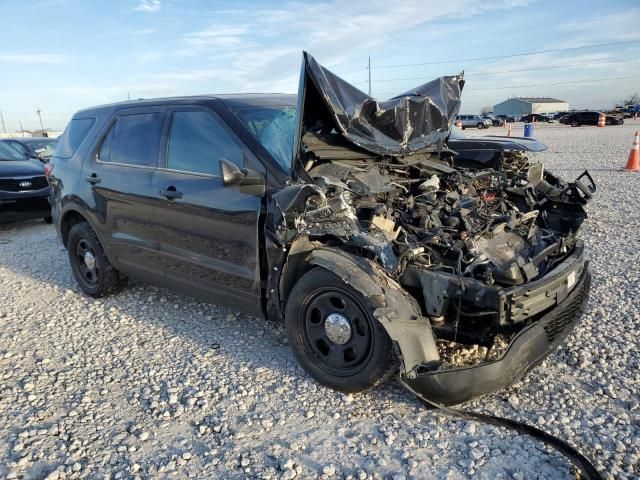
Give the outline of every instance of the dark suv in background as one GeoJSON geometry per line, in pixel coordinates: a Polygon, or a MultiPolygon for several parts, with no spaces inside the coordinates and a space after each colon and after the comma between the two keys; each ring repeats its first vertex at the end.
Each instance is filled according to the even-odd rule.
{"type": "MultiPolygon", "coordinates": [[[[564,116],[559,119],[559,122],[568,125],[575,127],[585,125],[597,126],[598,124],[599,118],[602,113],[594,111],[581,111],[579,112],[575,112],[564,116]]],[[[605,115],[605,125],[620,125],[624,124],[624,120],[621,118],[609,115],[605,115]]]]}

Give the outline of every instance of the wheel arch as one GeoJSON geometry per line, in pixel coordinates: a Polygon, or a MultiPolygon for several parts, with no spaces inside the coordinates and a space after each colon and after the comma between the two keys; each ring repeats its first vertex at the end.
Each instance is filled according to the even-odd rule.
{"type": "Polygon", "coordinates": [[[59,226],[61,240],[66,249],[67,246],[69,233],[73,226],[79,223],[86,222],[91,225],[90,221],[81,213],[77,210],[72,208],[65,211],[62,215],[60,221],[60,228],[59,226]]]}
{"type": "Polygon", "coordinates": [[[414,376],[418,366],[440,364],[440,358],[428,318],[422,316],[418,304],[399,284],[389,277],[371,260],[357,256],[335,247],[315,245],[307,239],[299,239],[293,245],[280,280],[280,297],[284,306],[296,280],[313,268],[323,268],[333,273],[372,302],[375,309],[374,316],[385,329],[395,345],[403,366],[404,375],[414,376]]]}

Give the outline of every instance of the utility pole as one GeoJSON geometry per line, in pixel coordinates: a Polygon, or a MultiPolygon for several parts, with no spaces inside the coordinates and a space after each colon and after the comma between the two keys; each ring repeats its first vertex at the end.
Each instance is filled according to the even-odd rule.
{"type": "Polygon", "coordinates": [[[368,60],[368,95],[371,96],[371,59],[369,55],[368,60]]]}
{"type": "Polygon", "coordinates": [[[6,134],[6,129],[4,120],[2,111],[0,111],[0,119],[2,124],[3,132],[4,133],[6,134]]]}
{"type": "Polygon", "coordinates": [[[23,126],[21,120],[19,121],[20,125],[20,128],[22,136],[23,138],[24,136],[24,131],[23,126]]]}
{"type": "Polygon", "coordinates": [[[38,107],[38,109],[36,113],[38,114],[40,122],[41,130],[42,135],[44,136],[44,130],[41,115],[41,111],[38,107]]]}

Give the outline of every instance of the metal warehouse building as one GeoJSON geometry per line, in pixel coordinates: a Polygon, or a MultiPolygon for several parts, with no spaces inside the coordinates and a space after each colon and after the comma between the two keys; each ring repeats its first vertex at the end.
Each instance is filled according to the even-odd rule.
{"type": "Polygon", "coordinates": [[[501,115],[520,116],[532,113],[543,113],[565,111],[569,111],[569,102],[547,97],[514,97],[493,106],[493,115],[501,115]]]}

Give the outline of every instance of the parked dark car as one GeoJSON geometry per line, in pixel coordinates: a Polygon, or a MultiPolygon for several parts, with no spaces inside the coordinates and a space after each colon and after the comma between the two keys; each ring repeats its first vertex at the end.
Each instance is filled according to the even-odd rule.
{"type": "Polygon", "coordinates": [[[504,126],[505,122],[505,120],[501,118],[488,114],[482,114],[481,117],[485,119],[491,120],[492,124],[492,126],[496,127],[500,126],[504,126]]]}
{"type": "Polygon", "coordinates": [[[24,155],[31,158],[37,159],[43,162],[47,162],[53,154],[58,139],[38,137],[21,137],[19,138],[14,138],[0,139],[0,143],[4,143],[9,145],[20,152],[24,155]]]}
{"type": "MultiPolygon", "coordinates": [[[[601,113],[594,111],[581,111],[572,113],[561,118],[558,122],[576,127],[584,125],[592,125],[597,126],[601,113]]],[[[624,120],[621,118],[609,115],[605,115],[605,125],[620,125],[624,124],[624,120]]]]}
{"type": "Polygon", "coordinates": [[[463,80],[459,75],[439,78],[384,103],[384,107],[323,67],[305,52],[298,95],[251,95],[207,96],[136,101],[91,108],[76,113],[61,138],[49,170],[54,222],[78,284],[89,296],[100,297],[119,290],[130,275],[254,315],[285,323],[293,353],[308,372],[322,384],[349,393],[375,387],[399,370],[402,382],[420,397],[443,404],[459,403],[512,383],[552,352],[575,327],[589,295],[590,275],[582,241],[575,235],[586,214],[583,208],[596,187],[582,177],[574,183],[565,183],[522,154],[501,154],[521,139],[466,145],[458,138],[459,153],[448,147],[451,125],[458,111],[463,80]],[[482,354],[465,364],[446,354],[447,349],[481,345],[482,354]],[[472,166],[463,170],[455,165],[466,159],[472,166]]]}
{"type": "Polygon", "coordinates": [[[497,115],[496,116],[496,117],[502,119],[506,122],[508,123],[512,123],[516,121],[515,117],[507,115],[501,114],[497,115]]]}
{"type": "Polygon", "coordinates": [[[43,218],[47,223],[51,223],[51,210],[48,197],[50,193],[49,187],[44,173],[43,164],[37,160],[28,157],[0,141],[0,222],[5,222],[38,218],[43,218]]]}
{"type": "Polygon", "coordinates": [[[543,122],[547,123],[552,121],[552,119],[545,115],[541,114],[529,114],[522,116],[518,121],[528,123],[533,122],[543,122]]]}

